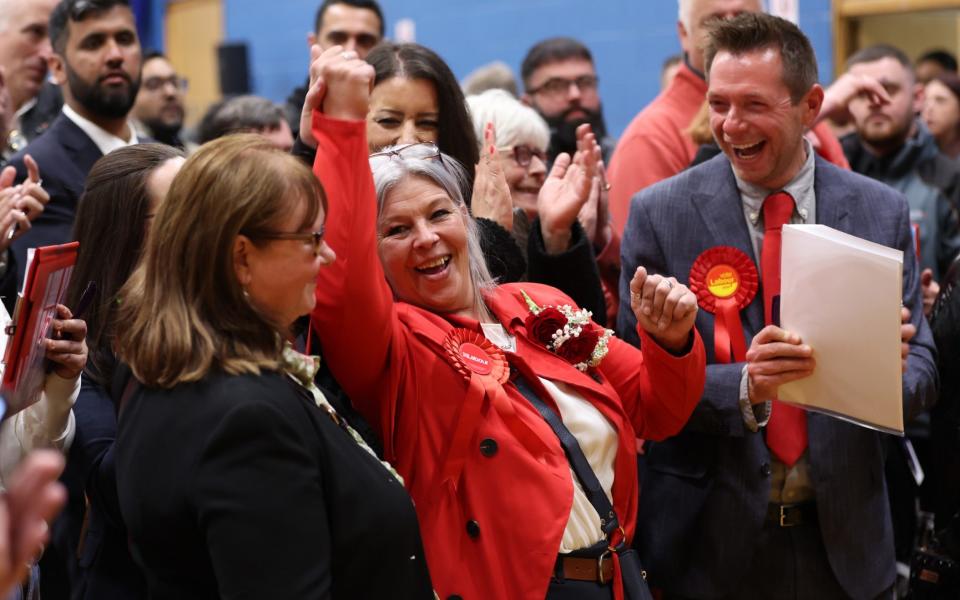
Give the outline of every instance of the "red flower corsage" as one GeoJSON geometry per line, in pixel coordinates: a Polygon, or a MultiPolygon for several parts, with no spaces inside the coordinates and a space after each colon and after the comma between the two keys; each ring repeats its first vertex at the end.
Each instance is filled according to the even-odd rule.
{"type": "Polygon", "coordinates": [[[585,309],[575,310],[569,305],[539,307],[527,293],[521,290],[522,295],[530,311],[525,321],[526,330],[530,337],[569,362],[579,370],[585,372],[588,368],[598,366],[607,353],[609,340],[613,334],[612,330],[599,328],[591,319],[592,313],[585,309]]]}

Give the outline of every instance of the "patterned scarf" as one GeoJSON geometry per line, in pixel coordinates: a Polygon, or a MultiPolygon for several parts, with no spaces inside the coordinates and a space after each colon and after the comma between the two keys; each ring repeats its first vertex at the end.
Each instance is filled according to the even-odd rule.
{"type": "Polygon", "coordinates": [[[317,406],[326,411],[333,421],[342,427],[353,438],[356,443],[377,460],[403,485],[403,479],[387,461],[379,460],[375,453],[355,430],[339,415],[320,389],[315,383],[315,375],[319,369],[321,360],[319,356],[309,356],[297,352],[290,343],[285,343],[282,355],[282,368],[293,380],[304,388],[312,395],[317,406]]]}

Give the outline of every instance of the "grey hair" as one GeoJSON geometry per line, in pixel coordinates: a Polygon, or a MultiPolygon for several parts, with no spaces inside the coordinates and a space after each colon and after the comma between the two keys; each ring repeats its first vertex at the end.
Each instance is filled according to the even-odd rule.
{"type": "Polygon", "coordinates": [[[541,150],[546,150],[550,139],[549,127],[540,115],[532,108],[523,104],[503,90],[488,90],[478,95],[468,96],[466,100],[469,108],[477,138],[482,150],[484,128],[488,122],[493,122],[495,129],[497,145],[501,147],[511,147],[523,144],[529,144],[541,150]]]}
{"type": "Polygon", "coordinates": [[[415,144],[402,155],[386,154],[409,147],[405,145],[387,147],[369,159],[376,192],[378,221],[382,213],[387,196],[396,186],[410,177],[418,177],[428,180],[443,189],[459,210],[463,218],[467,235],[467,247],[470,277],[475,291],[474,302],[478,315],[487,312],[483,299],[484,294],[496,287],[496,282],[489,272],[480,243],[480,234],[476,223],[470,215],[461,191],[468,180],[467,173],[457,160],[445,154],[440,154],[440,159],[436,159],[437,151],[431,145],[415,144]]]}
{"type": "Polygon", "coordinates": [[[683,25],[685,29],[689,32],[692,9],[692,0],[678,0],[678,19],[683,25]]]}
{"type": "MultiPolygon", "coordinates": [[[[693,3],[697,0],[678,0],[678,19],[683,25],[685,29],[689,32],[691,25],[691,21],[693,9],[693,3]]],[[[767,12],[766,4],[767,0],[758,0],[761,12],[767,12]]]]}

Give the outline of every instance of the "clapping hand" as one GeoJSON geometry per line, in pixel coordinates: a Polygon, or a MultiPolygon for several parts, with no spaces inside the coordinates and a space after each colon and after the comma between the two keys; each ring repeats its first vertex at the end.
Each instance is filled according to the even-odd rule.
{"type": "Polygon", "coordinates": [[[476,166],[471,205],[471,212],[475,218],[484,218],[494,221],[508,231],[512,231],[513,225],[513,201],[497,149],[495,128],[492,122],[488,122],[484,129],[484,143],[479,162],[476,166]]]}
{"type": "Polygon", "coordinates": [[[594,175],[589,196],[578,215],[578,219],[585,232],[587,237],[595,249],[602,250],[609,242],[612,236],[612,231],[609,221],[609,187],[606,181],[604,164],[601,160],[598,164],[597,173],[594,175]]]}
{"type": "Polygon", "coordinates": [[[540,219],[541,232],[548,253],[555,254],[568,249],[571,234],[570,229],[590,195],[594,177],[597,173],[602,156],[600,147],[588,123],[577,127],[577,151],[572,159],[568,154],[562,153],[558,155],[538,195],[537,208],[540,219]]]}
{"type": "Polygon", "coordinates": [[[648,274],[644,267],[638,267],[630,284],[631,306],[638,323],[647,333],[663,347],[675,353],[681,352],[687,347],[698,309],[696,296],[684,285],[679,283],[675,278],[648,274]]]}
{"type": "Polygon", "coordinates": [[[18,185],[12,185],[17,171],[11,166],[4,168],[0,175],[0,252],[7,250],[11,243],[31,227],[31,221],[41,214],[50,198],[48,193],[41,186],[39,167],[30,155],[25,155],[24,161],[28,174],[27,180],[18,185]]]}

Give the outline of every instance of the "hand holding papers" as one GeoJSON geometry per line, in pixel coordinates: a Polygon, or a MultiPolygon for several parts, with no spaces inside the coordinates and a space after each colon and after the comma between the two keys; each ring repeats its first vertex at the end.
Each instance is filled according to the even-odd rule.
{"type": "Polygon", "coordinates": [[[7,402],[8,414],[12,414],[39,400],[46,372],[44,366],[47,347],[46,340],[50,335],[51,322],[57,317],[57,305],[62,303],[76,259],[79,243],[73,242],[68,244],[38,248],[34,253],[27,266],[24,288],[16,308],[4,359],[5,367],[2,380],[3,393],[7,402]]]}
{"type": "Polygon", "coordinates": [[[784,227],[782,242],[780,314],[783,328],[800,335],[804,343],[813,348],[817,366],[811,376],[779,387],[779,399],[886,432],[903,434],[901,351],[901,314],[903,253],[835,230],[823,225],[789,225],[784,227]]]}

